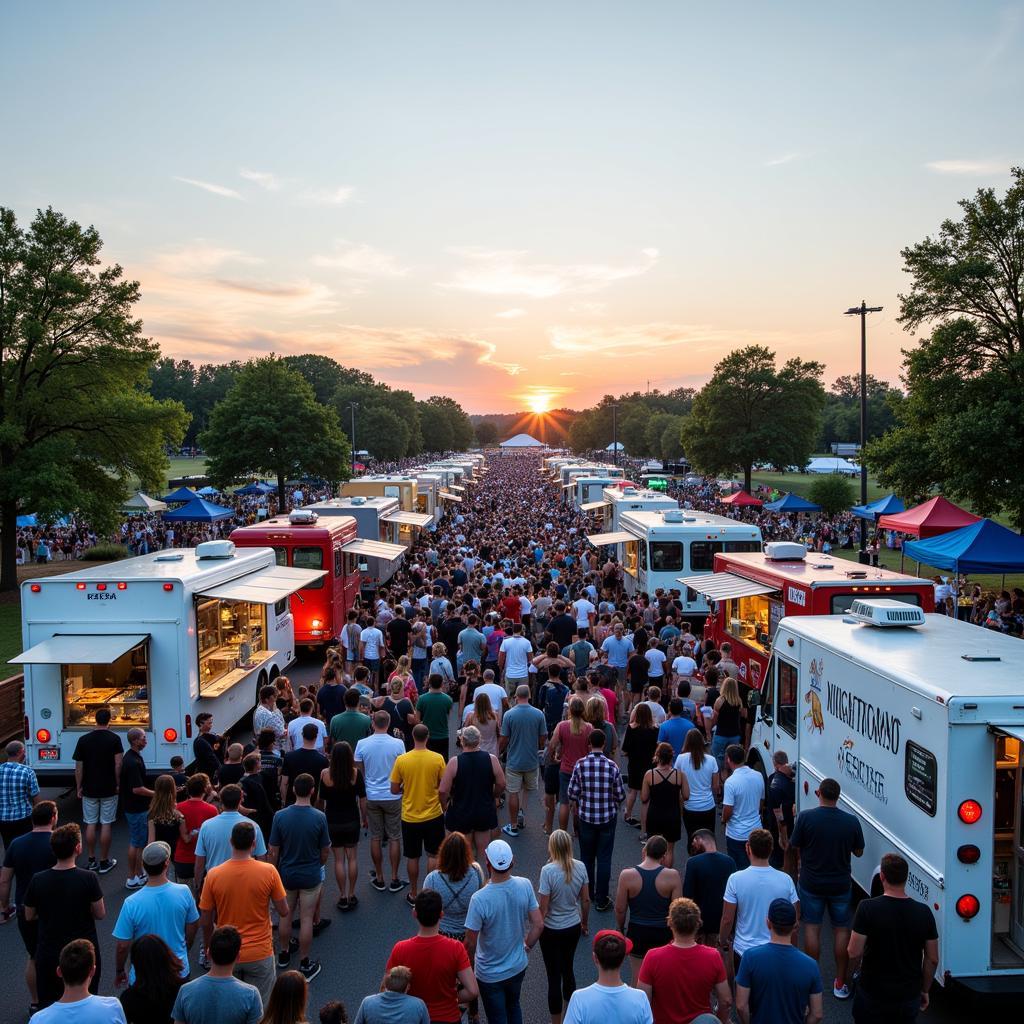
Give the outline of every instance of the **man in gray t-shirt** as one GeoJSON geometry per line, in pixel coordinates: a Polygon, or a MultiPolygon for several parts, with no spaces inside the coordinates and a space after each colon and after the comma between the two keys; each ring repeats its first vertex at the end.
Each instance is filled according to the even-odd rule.
{"type": "Polygon", "coordinates": [[[520,684],[515,691],[516,702],[502,717],[499,743],[500,751],[507,754],[506,783],[508,796],[509,822],[501,831],[515,838],[525,825],[525,815],[529,792],[538,789],[538,754],[544,748],[547,737],[547,724],[543,712],[529,704],[530,690],[528,684],[520,684]],[[520,809],[520,792],[523,796],[520,809]]]}
{"type": "Polygon", "coordinates": [[[208,951],[211,964],[208,974],[182,986],[177,993],[171,1016],[175,1024],[258,1024],[264,1014],[260,992],[253,986],[235,979],[232,972],[241,950],[241,935],[233,926],[221,926],[213,932],[208,951]]]}

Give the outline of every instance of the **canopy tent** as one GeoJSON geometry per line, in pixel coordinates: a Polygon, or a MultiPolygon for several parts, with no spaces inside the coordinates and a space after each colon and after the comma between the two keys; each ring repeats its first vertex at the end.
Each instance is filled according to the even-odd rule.
{"type": "Polygon", "coordinates": [[[811,502],[791,492],[787,492],[781,497],[764,505],[765,510],[776,512],[817,512],[821,510],[820,505],[811,502]]]}
{"type": "Polygon", "coordinates": [[[902,513],[905,509],[904,502],[894,494],[890,494],[867,504],[854,506],[851,510],[856,517],[874,521],[881,515],[895,514],[902,513]]]}
{"type": "Polygon", "coordinates": [[[804,471],[808,473],[819,474],[839,473],[844,474],[860,474],[860,467],[844,458],[836,457],[819,457],[810,460],[804,471]]]}
{"type": "Polygon", "coordinates": [[[761,500],[754,497],[742,489],[719,499],[722,504],[738,507],[759,507],[764,504],[761,500]]]}
{"type": "Polygon", "coordinates": [[[41,526],[68,527],[70,524],[67,517],[60,517],[51,521],[41,521],[36,513],[30,514],[20,515],[16,517],[16,528],[29,528],[41,526]]]}
{"type": "Polygon", "coordinates": [[[1024,572],[1024,538],[1015,532],[989,519],[982,519],[969,525],[926,540],[911,541],[905,544],[903,550],[905,555],[920,563],[942,569],[952,570],[955,574],[968,573],[1002,574],[1024,572]]]}
{"type": "Polygon", "coordinates": [[[624,451],[624,445],[620,442],[612,442],[606,447],[605,451],[624,451]]]}
{"type": "Polygon", "coordinates": [[[218,489],[208,485],[198,489],[197,494],[201,497],[211,497],[219,494],[218,489]]]}
{"type": "Polygon", "coordinates": [[[940,495],[903,513],[883,515],[879,517],[877,524],[880,529],[888,529],[922,538],[927,538],[950,532],[979,521],[979,517],[955,505],[940,495]]]}
{"type": "Polygon", "coordinates": [[[178,509],[163,514],[163,521],[168,522],[186,521],[209,522],[220,521],[234,516],[234,510],[210,503],[204,499],[197,496],[193,500],[178,509]]]}
{"type": "Polygon", "coordinates": [[[499,448],[543,447],[542,443],[526,433],[519,433],[500,443],[499,448]]]}
{"type": "Polygon", "coordinates": [[[137,491],[134,496],[127,500],[122,506],[122,510],[136,510],[151,513],[167,510],[167,506],[166,502],[155,499],[147,495],[140,491],[137,491]]]}
{"type": "Polygon", "coordinates": [[[16,524],[17,528],[22,528],[37,527],[37,518],[35,514],[25,514],[16,516],[16,524]]]}
{"type": "Polygon", "coordinates": [[[189,502],[197,497],[197,493],[188,487],[182,486],[161,498],[166,503],[182,503],[189,502]]]}
{"type": "Polygon", "coordinates": [[[264,481],[256,481],[238,489],[233,493],[243,496],[262,496],[276,491],[277,487],[264,481]]]}

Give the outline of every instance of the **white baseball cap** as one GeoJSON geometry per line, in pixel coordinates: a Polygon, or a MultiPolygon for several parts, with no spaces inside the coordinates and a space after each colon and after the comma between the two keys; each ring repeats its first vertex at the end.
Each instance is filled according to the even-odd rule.
{"type": "Polygon", "coordinates": [[[491,866],[500,871],[506,870],[511,866],[513,859],[513,852],[509,844],[502,840],[498,839],[490,842],[487,846],[485,851],[486,857],[491,866]]]}

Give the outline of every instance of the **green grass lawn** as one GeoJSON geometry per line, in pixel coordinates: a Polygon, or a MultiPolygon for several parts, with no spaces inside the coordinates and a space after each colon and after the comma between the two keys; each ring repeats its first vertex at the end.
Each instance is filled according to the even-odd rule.
{"type": "Polygon", "coordinates": [[[8,665],[8,659],[14,657],[22,651],[21,638],[20,603],[16,600],[11,602],[0,603],[0,679],[16,674],[20,671],[19,667],[8,665]]]}
{"type": "MultiPolygon", "coordinates": [[[[760,472],[755,471],[752,475],[752,487],[763,485],[776,488],[783,493],[790,491],[810,501],[810,489],[814,481],[820,478],[813,474],[760,472]]],[[[868,501],[871,502],[887,493],[869,474],[868,481],[868,501]]],[[[859,501],[860,489],[860,477],[848,477],[855,499],[859,501]]]]}
{"type": "MultiPolygon", "coordinates": [[[[169,467],[163,479],[159,488],[155,489],[150,496],[158,498],[170,490],[168,483],[169,479],[185,476],[200,476],[205,474],[206,462],[205,457],[189,458],[174,457],[169,459],[169,467]]],[[[133,480],[129,485],[132,492],[138,489],[138,480],[133,480]]]]}
{"type": "MultiPolygon", "coordinates": [[[[969,580],[980,584],[984,590],[997,592],[1003,585],[1001,575],[991,575],[969,574],[969,580]]],[[[883,547],[880,551],[880,563],[882,567],[900,572],[900,552],[890,551],[883,547]]],[[[1024,587],[1024,574],[1007,574],[1005,578],[1005,587],[1009,589],[1016,586],[1024,587]]],[[[936,575],[949,576],[949,570],[938,569],[921,564],[920,574],[929,579],[936,575]]],[[[918,574],[917,563],[908,556],[904,561],[902,572],[911,575],[918,574]]],[[[832,555],[856,561],[858,556],[857,550],[848,550],[834,549],[832,555]]]]}

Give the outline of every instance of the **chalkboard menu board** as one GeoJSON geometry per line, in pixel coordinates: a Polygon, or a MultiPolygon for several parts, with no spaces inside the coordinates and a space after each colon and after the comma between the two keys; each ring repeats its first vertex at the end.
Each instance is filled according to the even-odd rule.
{"type": "Polygon", "coordinates": [[[769,600],[769,640],[773,640],[779,623],[784,616],[784,603],[780,600],[769,600]]]}
{"type": "Polygon", "coordinates": [[[935,816],[937,807],[938,768],[935,755],[912,741],[907,741],[905,753],[905,794],[910,801],[931,816],[935,816]]]}

